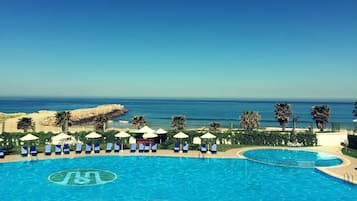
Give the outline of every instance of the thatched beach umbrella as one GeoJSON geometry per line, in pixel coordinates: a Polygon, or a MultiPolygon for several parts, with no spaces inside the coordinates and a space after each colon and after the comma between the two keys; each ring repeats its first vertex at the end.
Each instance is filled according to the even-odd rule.
{"type": "MultiPolygon", "coordinates": [[[[97,139],[103,136],[95,132],[92,132],[87,135],[85,137],[89,139],[92,139],[92,145],[93,143],[93,139],[97,139]]],[[[94,150],[94,146],[93,149],[91,150],[94,150]]]]}
{"type": "Polygon", "coordinates": [[[31,141],[39,139],[38,137],[31,134],[28,134],[23,137],[19,139],[22,141],[31,141]]]}
{"type": "MultiPolygon", "coordinates": [[[[200,138],[203,139],[208,139],[206,140],[211,139],[215,139],[216,137],[216,136],[209,132],[207,132],[207,133],[201,136],[200,138]]],[[[208,148],[209,150],[209,147],[208,148]]]]}
{"type": "MultiPolygon", "coordinates": [[[[130,134],[129,134],[125,132],[122,131],[120,132],[116,134],[115,133],[115,137],[120,138],[120,139],[130,137],[130,134]]],[[[121,152],[123,152],[124,147],[122,144],[122,148],[121,152]]]]}
{"type": "Polygon", "coordinates": [[[167,131],[161,128],[159,128],[155,133],[159,135],[166,134],[167,134],[167,131]]]}
{"type": "Polygon", "coordinates": [[[172,137],[179,139],[180,139],[180,152],[183,152],[181,151],[182,149],[181,150],[182,144],[182,139],[184,139],[190,137],[186,134],[182,132],[180,132],[176,134],[172,137]]]}
{"type": "Polygon", "coordinates": [[[89,139],[96,139],[101,137],[103,136],[95,132],[92,132],[87,135],[85,137],[89,139]]]}
{"type": "Polygon", "coordinates": [[[52,141],[62,141],[63,144],[63,141],[68,139],[72,137],[71,136],[67,134],[63,133],[61,133],[57,135],[53,137],[52,136],[52,141]]]}
{"type": "Polygon", "coordinates": [[[147,132],[149,133],[144,133],[143,136],[144,139],[155,138],[159,136],[153,132],[147,132]]]}
{"type": "Polygon", "coordinates": [[[163,135],[167,134],[167,131],[161,128],[159,128],[155,133],[159,135],[160,141],[161,144],[163,137],[163,135]]]}
{"type": "Polygon", "coordinates": [[[138,130],[137,133],[155,133],[155,131],[149,127],[148,126],[144,126],[144,127],[138,130]]]}

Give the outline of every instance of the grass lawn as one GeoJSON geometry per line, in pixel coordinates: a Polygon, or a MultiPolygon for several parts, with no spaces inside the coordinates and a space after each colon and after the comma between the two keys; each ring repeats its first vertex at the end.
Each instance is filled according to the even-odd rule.
{"type": "Polygon", "coordinates": [[[345,155],[347,155],[352,157],[357,158],[357,150],[353,149],[351,149],[346,147],[342,149],[342,153],[345,155]]]}

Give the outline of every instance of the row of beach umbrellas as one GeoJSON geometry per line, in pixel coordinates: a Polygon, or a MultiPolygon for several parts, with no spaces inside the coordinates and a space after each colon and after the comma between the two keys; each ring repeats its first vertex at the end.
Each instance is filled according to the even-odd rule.
{"type": "MultiPolygon", "coordinates": [[[[144,133],[142,138],[154,138],[158,136],[158,135],[165,134],[168,132],[163,129],[161,129],[161,128],[156,131],[155,131],[147,126],[145,126],[137,131],[137,133],[144,133]]],[[[63,133],[60,133],[52,138],[52,140],[61,141],[61,140],[65,140],[71,138],[71,136],[67,134],[63,133]]],[[[22,141],[31,141],[36,140],[39,138],[38,137],[31,134],[28,134],[23,137],[19,139],[22,141]]],[[[85,136],[85,137],[89,139],[96,139],[101,137],[103,136],[95,132],[92,132],[85,136]]],[[[130,137],[130,134],[122,131],[116,134],[115,133],[115,137],[121,138],[125,138],[130,137]]],[[[190,137],[188,135],[182,132],[180,132],[173,136],[173,137],[178,139],[182,139],[190,137]]],[[[200,137],[202,139],[212,139],[216,138],[216,136],[208,132],[200,137]]],[[[3,140],[1,139],[0,139],[1,142],[3,140]]]]}

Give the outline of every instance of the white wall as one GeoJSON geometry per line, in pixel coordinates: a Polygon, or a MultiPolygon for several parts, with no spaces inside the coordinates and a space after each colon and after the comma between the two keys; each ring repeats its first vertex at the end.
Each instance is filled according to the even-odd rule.
{"type": "Polygon", "coordinates": [[[331,133],[316,133],[316,134],[318,141],[318,145],[323,146],[340,146],[341,142],[347,143],[347,132],[346,130],[342,130],[342,131],[331,133]]]}

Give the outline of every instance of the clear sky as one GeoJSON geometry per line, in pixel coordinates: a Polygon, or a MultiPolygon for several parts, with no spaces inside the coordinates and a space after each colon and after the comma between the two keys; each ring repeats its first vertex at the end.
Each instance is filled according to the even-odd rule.
{"type": "Polygon", "coordinates": [[[0,0],[0,96],[85,96],[114,97],[204,97],[227,98],[324,98],[355,99],[357,94],[357,0],[214,0],[41,0],[0,0]]]}

